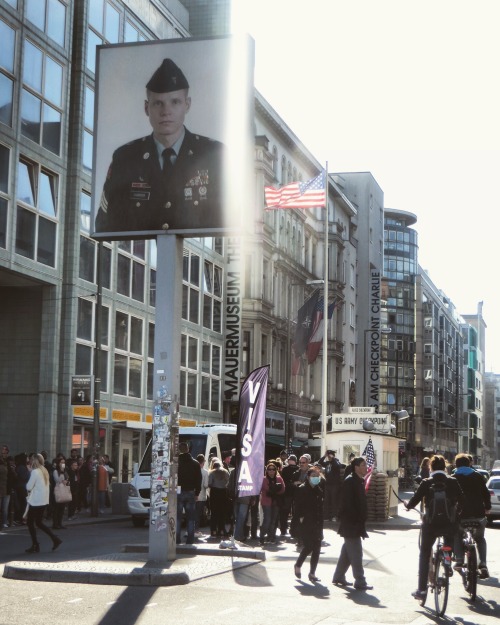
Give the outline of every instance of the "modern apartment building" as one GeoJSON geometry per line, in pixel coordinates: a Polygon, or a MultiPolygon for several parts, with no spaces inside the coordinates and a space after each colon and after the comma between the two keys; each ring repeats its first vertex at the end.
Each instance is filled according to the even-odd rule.
{"type": "Polygon", "coordinates": [[[490,450],[490,458],[483,458],[483,466],[488,469],[492,468],[493,461],[500,458],[500,374],[491,372],[487,372],[484,377],[484,417],[485,440],[490,450]]]}
{"type": "Polygon", "coordinates": [[[476,314],[463,314],[462,316],[466,324],[463,329],[464,343],[464,358],[466,370],[467,404],[468,421],[467,426],[467,439],[469,450],[477,464],[483,464],[483,453],[485,461],[490,458],[492,441],[484,441],[484,385],[483,378],[486,371],[485,366],[485,346],[486,324],[482,315],[482,309],[483,303],[479,301],[476,314]]]}

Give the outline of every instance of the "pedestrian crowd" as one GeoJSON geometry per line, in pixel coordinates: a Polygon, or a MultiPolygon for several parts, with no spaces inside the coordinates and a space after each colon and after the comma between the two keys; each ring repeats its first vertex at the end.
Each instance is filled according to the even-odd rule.
{"type": "MultiPolygon", "coordinates": [[[[315,463],[307,453],[298,457],[283,451],[278,458],[269,459],[264,466],[260,494],[256,496],[236,496],[235,452],[222,452],[222,458],[210,458],[208,471],[204,468],[206,461],[202,454],[193,460],[186,446],[181,455],[191,457],[190,472],[195,479],[186,485],[192,493],[193,505],[189,507],[178,506],[177,542],[181,542],[183,514],[186,513],[187,543],[193,543],[205,535],[201,530],[203,517],[209,518],[210,533],[207,539],[221,540],[221,547],[236,548],[235,541],[251,543],[258,540],[260,545],[275,545],[284,540],[295,542],[299,553],[294,565],[294,575],[301,580],[303,563],[309,558],[309,582],[318,582],[317,568],[324,539],[323,530],[325,521],[338,521],[338,533],[343,539],[332,581],[337,586],[368,590],[373,588],[366,580],[363,564],[363,540],[368,537],[366,522],[368,515],[366,491],[369,487],[365,480],[369,469],[365,458],[350,454],[347,466],[339,462],[334,451],[330,450],[315,463]],[[352,582],[345,577],[350,568],[353,578],[352,582]]],[[[455,469],[439,455],[423,459],[419,471],[421,483],[415,494],[407,504],[407,510],[423,503],[422,537],[418,569],[418,589],[412,595],[420,600],[427,582],[429,558],[433,543],[439,535],[455,554],[455,571],[463,568],[462,530],[459,519],[479,518],[483,521],[477,536],[480,578],[488,577],[484,531],[486,516],[491,507],[490,496],[483,479],[472,467],[472,457],[460,453],[455,459],[455,469]],[[447,508],[454,511],[452,517],[437,527],[429,511],[434,509],[434,484],[446,486],[447,508]]],[[[179,479],[182,480],[182,465],[179,461],[179,479]]]]}
{"type": "MultiPolygon", "coordinates": [[[[221,458],[211,457],[207,468],[204,454],[192,458],[187,443],[179,443],[177,514],[177,543],[182,543],[184,522],[186,529],[186,543],[193,544],[205,535],[201,528],[209,524],[208,540],[221,540],[220,547],[236,548],[235,541],[274,545],[284,540],[296,542],[298,556],[294,564],[294,575],[301,580],[303,563],[309,558],[308,580],[314,583],[320,580],[316,573],[324,538],[323,531],[325,521],[339,521],[338,533],[343,539],[332,581],[335,585],[367,590],[373,588],[364,577],[362,541],[368,537],[365,525],[368,516],[365,478],[369,470],[365,458],[350,455],[347,466],[340,463],[332,449],[313,464],[309,453],[297,457],[284,451],[276,458],[268,460],[264,466],[259,495],[237,496],[235,450],[223,452],[221,458]],[[348,581],[346,574],[350,568],[354,581],[348,581]]],[[[49,463],[46,452],[11,455],[7,444],[0,446],[0,521],[4,529],[14,525],[27,525],[33,543],[26,552],[33,553],[40,551],[36,529],[50,537],[55,551],[62,541],[52,530],[63,530],[65,510],[69,522],[91,505],[94,471],[100,515],[109,504],[109,484],[115,470],[105,454],[96,461],[91,454],[84,458],[73,448],[67,458],[61,452],[49,463]],[[44,522],[52,520],[51,529],[44,522]]],[[[405,506],[409,510],[421,504],[422,522],[417,590],[412,595],[420,601],[426,592],[430,554],[435,540],[442,535],[447,553],[454,553],[455,565],[447,567],[447,575],[451,576],[454,569],[463,573],[464,559],[462,519],[481,521],[476,536],[479,558],[479,576],[484,579],[488,577],[486,540],[484,534],[487,515],[491,508],[491,498],[483,478],[472,466],[472,457],[464,453],[456,455],[454,468],[440,454],[424,459],[419,470],[419,486],[405,506]]]]}
{"type": "Polygon", "coordinates": [[[110,505],[109,494],[109,486],[114,470],[108,455],[102,455],[96,463],[92,455],[80,456],[78,449],[72,449],[67,457],[61,452],[49,462],[47,452],[22,452],[12,455],[8,444],[3,444],[0,448],[0,527],[6,529],[10,527],[30,524],[29,510],[31,504],[33,475],[42,475],[41,483],[45,484],[45,475],[47,479],[47,495],[48,499],[41,512],[41,519],[52,522],[52,529],[66,530],[64,517],[68,521],[74,521],[80,513],[90,507],[92,500],[93,471],[97,471],[97,484],[99,513],[104,515],[104,509],[110,505]]]}

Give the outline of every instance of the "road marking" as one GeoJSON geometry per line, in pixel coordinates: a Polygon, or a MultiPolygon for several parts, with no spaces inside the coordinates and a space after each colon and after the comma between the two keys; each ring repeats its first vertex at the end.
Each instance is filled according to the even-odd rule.
{"type": "Polygon", "coordinates": [[[218,612],[217,615],[223,615],[236,612],[239,611],[239,608],[235,607],[233,608],[231,608],[218,612]]]}

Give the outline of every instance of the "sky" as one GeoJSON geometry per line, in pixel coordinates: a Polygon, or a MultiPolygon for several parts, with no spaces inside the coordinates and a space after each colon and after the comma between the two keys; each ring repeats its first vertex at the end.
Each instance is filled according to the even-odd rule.
{"type": "Polygon", "coordinates": [[[370,171],[384,193],[384,207],[408,211],[418,216],[415,228],[419,234],[419,264],[427,271],[433,283],[449,297],[460,314],[475,314],[481,300],[486,324],[486,370],[500,372],[500,248],[499,226],[500,148],[500,91],[499,87],[500,39],[498,32],[500,1],[491,0],[244,0],[233,0],[234,30],[245,30],[255,39],[255,86],[320,163],[328,163],[329,172],[370,171]]]}

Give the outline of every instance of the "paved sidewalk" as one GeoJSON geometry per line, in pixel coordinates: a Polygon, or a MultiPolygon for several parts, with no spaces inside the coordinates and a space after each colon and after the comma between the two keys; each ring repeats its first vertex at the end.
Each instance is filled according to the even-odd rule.
{"type": "MultiPolygon", "coordinates": [[[[250,541],[249,544],[236,543],[236,549],[221,548],[218,542],[211,542],[208,538],[193,545],[177,545],[176,558],[173,562],[161,563],[148,559],[148,543],[123,546],[122,552],[83,560],[58,562],[55,557],[54,562],[12,561],[5,564],[3,576],[7,578],[34,581],[55,581],[91,584],[107,584],[131,586],[161,586],[182,585],[202,578],[220,574],[259,563],[266,559],[266,553],[271,557],[290,556],[291,552],[296,553],[295,543],[291,541],[280,542],[278,546],[271,545],[264,550],[259,546],[258,541],[250,541]]],[[[399,515],[383,521],[367,523],[367,531],[385,529],[418,529],[420,525],[420,517],[414,512],[408,512],[399,504],[399,515]]],[[[71,526],[126,520],[128,516],[111,514],[98,517],[83,514],[71,522],[71,526]]],[[[330,533],[336,533],[338,524],[333,522],[325,524],[325,537],[330,533]]]]}

